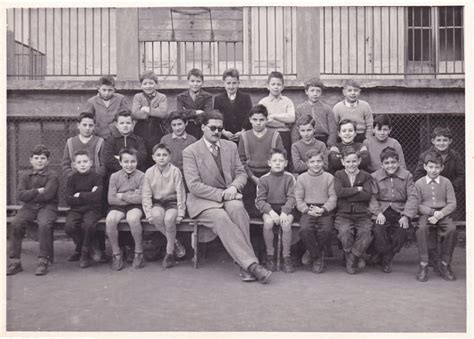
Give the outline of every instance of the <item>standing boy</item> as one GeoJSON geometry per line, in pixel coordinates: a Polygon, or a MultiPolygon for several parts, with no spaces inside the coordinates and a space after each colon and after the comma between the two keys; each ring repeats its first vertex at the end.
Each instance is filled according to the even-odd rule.
{"type": "Polygon", "coordinates": [[[300,139],[300,135],[297,128],[301,119],[306,116],[310,116],[314,121],[314,137],[329,146],[331,146],[335,144],[337,140],[337,125],[335,121],[334,114],[330,106],[320,101],[320,98],[323,92],[323,84],[318,78],[312,78],[305,82],[305,90],[308,100],[298,105],[295,111],[295,123],[292,130],[292,142],[294,143],[300,139]]]}
{"type": "Polygon", "coordinates": [[[45,275],[53,254],[53,236],[52,232],[57,215],[57,209],[58,201],[57,194],[59,182],[58,177],[56,173],[48,169],[50,154],[49,150],[43,145],[38,145],[31,151],[30,162],[32,169],[21,174],[18,187],[18,200],[24,203],[22,208],[18,211],[11,224],[10,262],[7,269],[7,275],[13,275],[22,271],[21,259],[21,253],[22,243],[26,228],[28,226],[36,221],[38,226],[39,244],[39,252],[37,268],[35,274],[38,275],[45,275]]]}
{"type": "Polygon", "coordinates": [[[249,129],[248,122],[249,113],[252,107],[252,102],[250,96],[239,89],[239,73],[237,69],[228,69],[223,72],[223,77],[225,93],[219,94],[214,99],[214,109],[218,110],[223,114],[224,120],[224,129],[222,133],[225,138],[238,143],[241,134],[245,129],[249,129]]]}
{"type": "Polygon", "coordinates": [[[68,177],[74,173],[75,171],[73,164],[73,155],[78,151],[86,151],[91,157],[93,164],[92,171],[101,175],[104,175],[105,169],[101,161],[104,139],[95,135],[94,136],[95,122],[95,115],[89,112],[83,112],[79,114],[77,122],[77,127],[79,131],[79,135],[67,139],[61,163],[64,177],[68,177]]]}
{"type": "Polygon", "coordinates": [[[437,267],[440,273],[445,280],[456,280],[450,266],[455,245],[456,239],[456,227],[450,216],[456,208],[456,200],[453,186],[450,180],[440,175],[443,170],[443,160],[441,155],[435,152],[430,152],[425,155],[424,162],[424,169],[427,175],[419,179],[415,184],[417,190],[419,205],[418,211],[420,215],[416,232],[416,236],[420,260],[420,264],[419,271],[416,277],[418,281],[424,282],[428,280],[428,248],[429,228],[435,228],[441,240],[441,251],[440,260],[437,267]]]}
{"type": "Polygon", "coordinates": [[[250,110],[249,119],[252,129],[243,133],[240,138],[238,149],[240,159],[247,173],[249,179],[243,191],[243,197],[245,206],[251,217],[256,217],[260,215],[255,207],[256,188],[259,182],[259,178],[270,170],[268,156],[272,148],[283,148],[283,143],[278,131],[274,129],[266,129],[268,115],[267,108],[261,104],[255,106],[250,110]]]}
{"type": "Polygon", "coordinates": [[[328,166],[327,152],[326,145],[322,141],[318,140],[314,137],[315,129],[315,123],[313,119],[310,115],[305,115],[298,120],[295,125],[301,139],[292,144],[292,151],[293,169],[295,173],[299,174],[308,170],[307,161],[308,160],[306,156],[309,150],[316,150],[317,152],[322,154],[324,162],[324,169],[327,170],[328,166]]]}
{"type": "Polygon", "coordinates": [[[200,118],[203,113],[208,112],[212,110],[212,95],[209,93],[201,89],[203,84],[204,78],[202,71],[194,68],[188,72],[187,79],[189,88],[190,89],[177,95],[177,110],[183,113],[188,122],[186,129],[187,133],[198,139],[202,136],[200,118]]]}
{"type": "Polygon", "coordinates": [[[193,143],[197,141],[195,137],[187,133],[186,132],[186,127],[188,123],[182,112],[175,111],[170,113],[169,120],[172,132],[162,137],[159,144],[164,144],[169,148],[171,152],[171,156],[170,163],[179,168],[183,173],[183,166],[182,151],[188,146],[193,143]]]}
{"type": "Polygon", "coordinates": [[[84,268],[91,266],[90,250],[93,238],[96,230],[96,226],[102,215],[103,177],[91,170],[93,163],[89,155],[86,151],[77,151],[72,158],[74,159],[73,166],[77,172],[68,177],[66,185],[66,202],[71,208],[66,217],[65,228],[66,234],[73,239],[76,247],[74,253],[68,257],[68,261],[75,261],[80,260],[79,267],[84,268]]]}
{"type": "Polygon", "coordinates": [[[370,105],[365,101],[359,99],[361,91],[360,84],[356,81],[351,79],[344,82],[343,90],[344,100],[336,104],[333,109],[336,124],[339,124],[343,120],[348,119],[352,121],[356,124],[356,134],[355,141],[360,142],[372,135],[373,117],[372,111],[370,105]]]}
{"type": "Polygon", "coordinates": [[[169,268],[175,265],[175,259],[174,254],[176,245],[176,252],[181,252],[179,256],[184,256],[184,247],[180,244],[176,238],[176,224],[180,224],[185,215],[186,203],[186,195],[181,171],[176,167],[170,163],[170,150],[164,144],[158,144],[153,147],[153,159],[156,164],[146,171],[142,191],[142,204],[147,220],[155,226],[167,238],[166,254],[161,265],[165,268],[169,268]]]}
{"type": "Polygon", "coordinates": [[[368,208],[372,192],[372,178],[370,174],[362,170],[359,170],[361,159],[358,153],[353,150],[346,150],[343,154],[341,159],[344,169],[336,172],[334,176],[335,180],[334,184],[336,193],[338,199],[336,216],[334,224],[338,234],[338,238],[342,243],[346,264],[346,269],[349,274],[356,274],[356,267],[362,268],[366,266],[363,255],[370,244],[372,237],[371,233],[372,225],[368,208]]]}
{"type": "Polygon", "coordinates": [[[282,232],[283,272],[288,273],[293,272],[293,267],[290,255],[290,251],[292,236],[291,226],[294,218],[292,212],[295,206],[295,196],[294,192],[295,184],[295,180],[292,174],[284,170],[287,165],[286,152],[283,148],[272,148],[270,152],[270,158],[267,163],[270,167],[270,172],[262,176],[258,183],[255,203],[258,209],[263,215],[263,232],[267,255],[267,269],[271,271],[276,271],[273,229],[274,225],[280,225],[282,232]]]}
{"type": "Polygon", "coordinates": [[[323,249],[330,240],[332,234],[334,209],[336,208],[337,197],[334,187],[334,177],[330,174],[324,171],[324,153],[316,149],[309,149],[305,155],[308,170],[297,178],[295,191],[296,201],[296,207],[302,214],[300,221],[300,232],[301,238],[313,261],[312,268],[312,272],[317,273],[322,273],[325,267],[325,261],[323,249]]]}
{"type": "Polygon", "coordinates": [[[103,76],[99,78],[98,91],[97,95],[88,99],[86,106],[86,111],[95,114],[96,124],[95,134],[105,139],[116,131],[114,124],[114,120],[116,113],[124,109],[129,109],[129,104],[127,98],[121,94],[115,93],[115,79],[111,76],[103,76]]]}
{"type": "Polygon", "coordinates": [[[381,152],[387,147],[393,148],[397,152],[399,159],[399,165],[406,170],[406,165],[401,144],[395,139],[389,137],[392,127],[391,121],[388,115],[379,115],[374,119],[373,128],[373,135],[368,136],[365,142],[369,155],[370,162],[368,168],[368,172],[375,172],[381,168],[381,152]]]}
{"type": "MultiPolygon", "coordinates": [[[[158,79],[155,73],[151,71],[147,71],[140,76],[140,80],[142,92],[134,95],[132,103],[132,117],[136,122],[134,129],[134,133],[144,139],[147,152],[147,154],[151,154],[153,146],[159,142],[162,136],[166,135],[166,127],[165,127],[167,116],[167,99],[165,95],[157,91],[158,83],[158,79]]],[[[153,165],[152,159],[148,158],[147,168],[153,165]]]]}
{"type": "Polygon", "coordinates": [[[269,74],[267,87],[269,91],[269,95],[266,97],[260,100],[259,104],[264,105],[268,111],[268,120],[267,127],[278,131],[282,139],[284,147],[287,153],[289,159],[291,159],[291,136],[290,129],[295,120],[295,110],[293,102],[288,97],[281,95],[284,88],[284,82],[283,73],[276,71],[274,71],[269,74]]]}
{"type": "Polygon", "coordinates": [[[399,252],[404,244],[406,239],[410,222],[416,215],[418,211],[418,203],[416,190],[412,174],[402,167],[399,154],[395,148],[387,147],[380,153],[381,168],[372,173],[373,181],[373,188],[372,197],[369,206],[370,211],[375,218],[374,232],[374,240],[373,242],[376,253],[376,257],[381,257],[383,268],[383,272],[388,273],[392,272],[392,261],[395,254],[399,252]]]}
{"type": "Polygon", "coordinates": [[[143,214],[141,205],[142,201],[142,188],[145,174],[141,171],[137,169],[137,151],[133,148],[123,148],[119,153],[119,162],[122,169],[112,174],[110,178],[108,193],[108,201],[110,208],[106,218],[106,230],[111,245],[113,257],[112,266],[113,270],[118,271],[123,268],[123,261],[121,251],[119,246],[118,227],[119,222],[125,217],[129,225],[134,242],[134,246],[135,252],[132,266],[136,269],[144,267],[144,263],[142,239],[142,231],[141,218],[143,214]]]}

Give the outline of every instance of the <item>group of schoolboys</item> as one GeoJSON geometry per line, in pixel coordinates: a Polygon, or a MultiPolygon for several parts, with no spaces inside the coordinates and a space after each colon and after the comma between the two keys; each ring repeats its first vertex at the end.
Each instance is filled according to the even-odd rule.
{"type": "MultiPolygon", "coordinates": [[[[456,208],[455,192],[462,190],[464,171],[461,156],[450,147],[452,136],[449,128],[435,127],[431,140],[433,146],[421,155],[414,177],[406,169],[402,148],[398,142],[389,136],[393,125],[385,114],[373,118],[369,103],[359,99],[361,87],[354,79],[346,81],[343,88],[344,99],[332,108],[320,101],[324,85],[318,78],[305,82],[306,101],[295,108],[291,100],[281,94],[284,87],[283,75],[279,72],[271,72],[268,78],[269,95],[252,107],[250,96],[239,90],[239,72],[234,69],[226,70],[223,75],[225,92],[215,97],[201,89],[204,79],[201,71],[194,69],[188,73],[189,90],[177,95],[177,112],[167,113],[167,97],[157,91],[158,80],[153,72],[145,72],[140,79],[143,92],[136,94],[130,111],[124,96],[114,93],[114,79],[102,76],[97,95],[88,101],[88,110],[80,114],[78,121],[79,135],[67,140],[62,163],[66,184],[66,200],[71,208],[66,218],[66,231],[76,243],[76,250],[67,260],[79,261],[82,268],[91,265],[91,247],[96,237],[100,254],[99,258],[104,259],[105,240],[95,229],[101,214],[106,191],[109,208],[106,219],[106,230],[112,249],[112,268],[119,271],[124,265],[117,226],[124,217],[130,226],[134,244],[133,268],[144,267],[141,219],[143,215],[167,238],[166,254],[162,264],[166,268],[175,265],[175,256],[184,256],[184,248],[176,239],[176,227],[185,217],[186,188],[183,178],[182,150],[203,136],[199,119],[213,109],[220,111],[223,117],[222,137],[238,143],[239,156],[249,178],[242,192],[245,206],[251,217],[262,216],[267,269],[275,271],[274,225],[282,226],[283,272],[293,272],[290,250],[292,239],[291,227],[295,217],[295,206],[300,215],[300,235],[312,263],[312,272],[321,273],[325,268],[325,255],[335,227],[343,250],[346,270],[351,274],[364,267],[366,254],[371,254],[370,262],[381,265],[384,272],[391,273],[393,257],[404,245],[412,219],[419,215],[416,235],[420,258],[417,280],[427,281],[429,261],[444,279],[455,280],[450,265],[455,243],[456,229],[450,215],[456,208]],[[441,257],[436,256],[437,234],[441,240],[441,257]],[[166,135],[166,122],[173,132],[166,135]]],[[[48,169],[49,151],[43,146],[37,146],[29,157],[33,169],[21,177],[19,185],[19,198],[24,204],[12,224],[10,263],[6,274],[15,274],[22,270],[20,259],[21,243],[27,224],[36,219],[39,227],[40,251],[36,275],[45,275],[52,255],[51,228],[56,217],[58,177],[48,169]]]]}

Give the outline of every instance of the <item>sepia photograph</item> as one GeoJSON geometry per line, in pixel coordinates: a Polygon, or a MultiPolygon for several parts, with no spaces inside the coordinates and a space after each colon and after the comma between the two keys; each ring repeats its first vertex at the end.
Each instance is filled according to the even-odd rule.
{"type": "Polygon", "coordinates": [[[123,7],[107,3],[78,7],[63,2],[54,7],[3,5],[5,47],[4,174],[5,336],[60,332],[79,336],[89,333],[123,336],[154,332],[158,336],[222,336],[305,335],[314,337],[337,332],[343,338],[353,334],[450,335],[468,338],[470,330],[469,252],[466,193],[466,80],[472,9],[463,2],[438,4],[420,1],[398,5],[335,5],[320,3],[230,7],[230,3],[168,7],[138,3],[123,7]]]}

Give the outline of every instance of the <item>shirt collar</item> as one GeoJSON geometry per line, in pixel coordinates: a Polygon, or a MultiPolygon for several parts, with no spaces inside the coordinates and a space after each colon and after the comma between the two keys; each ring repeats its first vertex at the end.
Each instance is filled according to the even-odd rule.
{"type": "Polygon", "coordinates": [[[432,179],[428,176],[426,176],[425,179],[426,179],[426,183],[429,184],[433,181],[434,181],[438,184],[440,184],[440,176],[436,177],[438,178],[432,179]]]}
{"type": "Polygon", "coordinates": [[[347,170],[344,169],[345,173],[350,177],[354,177],[358,175],[360,171],[360,169],[359,169],[353,174],[348,173],[347,170]]]}
{"type": "Polygon", "coordinates": [[[383,168],[382,170],[381,179],[384,179],[392,177],[396,177],[402,179],[404,179],[405,175],[404,176],[401,170],[401,169],[402,168],[398,168],[396,172],[392,175],[389,175],[383,168]]]}
{"type": "MultiPolygon", "coordinates": [[[[204,138],[202,138],[207,148],[211,153],[212,151],[212,146],[211,146],[212,144],[209,142],[203,137],[204,138]]],[[[220,141],[217,141],[217,143],[213,145],[216,145],[219,149],[221,147],[220,145],[220,141]]]]}
{"type": "Polygon", "coordinates": [[[237,95],[237,91],[235,94],[231,95],[227,94],[227,97],[230,98],[228,99],[232,101],[236,99],[237,95]]]}
{"type": "Polygon", "coordinates": [[[277,97],[275,97],[271,95],[267,96],[269,97],[269,101],[278,101],[282,100],[282,96],[281,94],[277,97]]]}
{"type": "Polygon", "coordinates": [[[164,173],[168,171],[171,165],[171,163],[167,163],[169,164],[165,165],[164,169],[162,170],[158,167],[159,166],[155,164],[155,165],[156,171],[157,169],[160,173],[164,173]]]}
{"type": "Polygon", "coordinates": [[[36,171],[32,169],[31,170],[29,174],[30,175],[38,175],[45,176],[47,171],[47,169],[45,168],[39,171],[36,171]]]}
{"type": "Polygon", "coordinates": [[[359,102],[358,98],[356,101],[357,102],[350,104],[352,103],[349,103],[345,100],[343,101],[345,106],[348,107],[352,108],[358,106],[359,102]]]}
{"type": "Polygon", "coordinates": [[[174,135],[176,134],[173,132],[171,137],[173,138],[171,139],[184,139],[184,141],[187,137],[187,134],[185,133],[181,136],[174,135]]]}

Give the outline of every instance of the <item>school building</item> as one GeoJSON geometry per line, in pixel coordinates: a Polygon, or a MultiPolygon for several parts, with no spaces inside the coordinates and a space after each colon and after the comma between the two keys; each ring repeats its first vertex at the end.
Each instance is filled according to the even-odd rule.
{"type": "MultiPolygon", "coordinates": [[[[296,105],[304,101],[303,81],[311,77],[321,77],[326,87],[322,100],[332,106],[342,99],[341,88],[344,79],[357,78],[362,86],[361,99],[369,102],[375,114],[390,114],[395,126],[391,135],[403,145],[409,171],[413,170],[420,153],[429,147],[431,130],[438,125],[449,126],[454,132],[453,147],[465,156],[465,106],[464,19],[463,6],[357,6],[344,7],[261,7],[111,8],[12,8],[7,10],[7,100],[8,204],[17,203],[15,194],[19,171],[28,168],[29,149],[42,142],[52,150],[52,169],[61,170],[59,165],[66,139],[77,133],[75,119],[89,97],[96,94],[96,80],[102,75],[113,74],[117,80],[117,91],[131,98],[140,90],[139,74],[145,70],[152,70],[159,75],[160,91],[167,95],[170,111],[176,107],[176,95],[187,88],[186,75],[190,68],[200,68],[205,74],[204,88],[214,94],[222,92],[221,74],[226,68],[235,67],[241,72],[241,87],[251,95],[254,103],[266,95],[266,75],[275,69],[285,74],[285,93],[296,105]]],[[[461,195],[456,219],[465,219],[465,201],[461,195]]]]}

